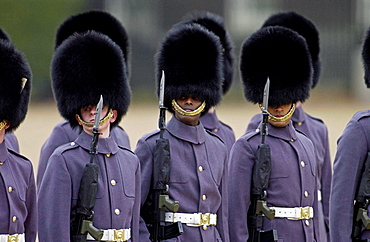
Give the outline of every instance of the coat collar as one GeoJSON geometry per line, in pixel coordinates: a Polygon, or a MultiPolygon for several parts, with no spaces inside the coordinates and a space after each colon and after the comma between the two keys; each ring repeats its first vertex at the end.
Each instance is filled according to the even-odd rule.
{"type": "Polygon", "coordinates": [[[269,122],[268,127],[268,135],[274,137],[275,137],[288,141],[295,141],[297,138],[297,134],[293,126],[292,121],[290,121],[290,122],[287,126],[283,127],[276,127],[272,125],[269,122]]]}
{"type": "Polygon", "coordinates": [[[6,144],[5,139],[0,145],[0,162],[3,163],[8,159],[8,152],[5,142],[6,144]]]}
{"type": "Polygon", "coordinates": [[[216,114],[216,111],[212,112],[214,113],[207,113],[200,117],[200,120],[206,129],[219,129],[220,127],[220,123],[216,114]]]}
{"type": "MultiPolygon", "coordinates": [[[[118,147],[113,138],[109,137],[107,138],[99,138],[98,141],[97,149],[98,153],[105,154],[116,154],[118,151],[118,147]]],[[[87,150],[90,150],[90,148],[93,137],[85,132],[81,132],[81,133],[74,142],[78,144],[78,145],[87,150]]]]}
{"type": "Polygon", "coordinates": [[[297,106],[294,112],[292,117],[292,121],[295,123],[299,123],[301,124],[306,121],[306,116],[302,106],[302,103],[298,108],[297,106]]]}
{"type": "Polygon", "coordinates": [[[193,126],[187,125],[178,120],[177,120],[175,116],[174,115],[168,123],[167,122],[167,127],[166,127],[169,133],[174,136],[185,141],[195,144],[201,144],[205,142],[206,136],[206,132],[201,122],[197,126],[193,126]]]}

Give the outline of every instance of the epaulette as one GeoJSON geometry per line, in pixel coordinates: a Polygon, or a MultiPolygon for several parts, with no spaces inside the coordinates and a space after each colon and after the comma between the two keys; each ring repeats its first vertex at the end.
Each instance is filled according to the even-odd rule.
{"type": "Polygon", "coordinates": [[[221,124],[228,128],[232,131],[233,131],[232,127],[228,125],[221,121],[220,122],[221,124]]]}
{"type": "Polygon", "coordinates": [[[308,137],[304,132],[300,130],[295,128],[295,130],[296,132],[301,134],[308,138],[308,137]]]}
{"type": "Polygon", "coordinates": [[[323,120],[319,118],[306,113],[308,117],[309,117],[322,123],[324,123],[324,121],[323,120]]]}
{"type": "Polygon", "coordinates": [[[358,121],[363,118],[370,117],[370,110],[367,110],[363,111],[359,111],[354,114],[352,119],[356,120],[357,121],[358,121]]]}
{"type": "Polygon", "coordinates": [[[130,153],[135,154],[132,150],[126,147],[119,145],[118,146],[119,148],[130,152],[130,153]]]}
{"type": "Polygon", "coordinates": [[[74,141],[70,142],[69,142],[65,144],[61,145],[55,149],[53,153],[56,153],[54,152],[59,151],[60,154],[65,152],[66,151],[80,147],[81,146],[77,145],[74,141]]]}
{"type": "Polygon", "coordinates": [[[158,129],[159,130],[155,130],[149,133],[145,134],[142,138],[142,139],[146,140],[151,137],[155,135],[159,134],[160,130],[158,129]]]}
{"type": "Polygon", "coordinates": [[[260,130],[258,129],[254,129],[256,130],[250,130],[246,132],[243,136],[246,140],[248,140],[257,135],[260,135],[260,130]]]}
{"type": "Polygon", "coordinates": [[[31,161],[26,157],[13,150],[9,148],[7,148],[8,152],[14,155],[16,155],[16,156],[28,161],[31,161]]]}
{"type": "Polygon", "coordinates": [[[226,143],[221,139],[223,138],[221,138],[215,133],[209,130],[205,129],[204,129],[207,133],[213,136],[218,138],[224,145],[226,143]]]}

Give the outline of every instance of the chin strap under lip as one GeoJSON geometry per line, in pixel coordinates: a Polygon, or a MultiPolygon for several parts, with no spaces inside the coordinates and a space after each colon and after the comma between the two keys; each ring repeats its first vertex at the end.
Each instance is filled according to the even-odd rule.
{"type": "MultiPolygon", "coordinates": [[[[100,126],[106,123],[113,115],[113,111],[111,108],[108,113],[104,118],[100,120],[99,125],[100,126]]],[[[84,125],[88,127],[93,127],[94,125],[94,123],[92,122],[86,122],[82,120],[78,114],[77,113],[77,118],[79,121],[80,122],[84,125]]]]}
{"type": "Polygon", "coordinates": [[[0,132],[7,124],[7,122],[4,120],[0,122],[0,132]]]}
{"type": "Polygon", "coordinates": [[[189,116],[194,116],[202,112],[204,109],[206,105],[205,101],[196,109],[192,111],[187,111],[180,107],[174,98],[171,103],[173,108],[179,113],[182,115],[189,116]]]}
{"type": "MultiPolygon", "coordinates": [[[[293,103],[290,109],[287,114],[282,117],[278,118],[268,112],[267,113],[269,114],[268,119],[276,122],[282,122],[288,120],[293,114],[295,110],[295,103],[293,103]]],[[[260,106],[261,108],[261,103],[260,106]]]]}

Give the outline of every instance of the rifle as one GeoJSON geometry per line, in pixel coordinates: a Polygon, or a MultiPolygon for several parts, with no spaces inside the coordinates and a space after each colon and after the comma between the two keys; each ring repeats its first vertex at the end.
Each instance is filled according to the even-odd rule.
{"type": "Polygon", "coordinates": [[[91,156],[90,158],[90,162],[86,164],[80,184],[76,208],[76,214],[75,218],[71,224],[71,242],[85,242],[87,239],[87,235],[88,233],[96,240],[100,241],[103,235],[103,231],[98,229],[94,227],[92,223],[94,215],[95,198],[98,186],[98,174],[99,168],[97,164],[93,163],[94,156],[97,154],[97,147],[99,135],[100,133],[98,131],[103,102],[103,98],[101,95],[96,111],[93,129],[93,138],[91,143],[90,152],[91,156]]]}
{"type": "Polygon", "coordinates": [[[265,143],[265,138],[268,133],[267,125],[269,113],[267,113],[270,81],[268,78],[264,90],[264,94],[262,108],[261,106],[263,116],[261,128],[261,134],[262,138],[261,143],[258,147],[256,163],[253,168],[253,172],[251,194],[251,204],[248,213],[248,223],[249,237],[248,241],[252,242],[257,241],[277,241],[277,230],[263,231],[262,230],[263,215],[270,220],[274,219],[275,215],[275,210],[268,207],[266,203],[266,199],[269,179],[271,169],[270,146],[265,143]]]}
{"type": "Polygon", "coordinates": [[[361,241],[362,227],[363,225],[366,229],[370,229],[370,219],[367,213],[367,209],[370,203],[370,152],[368,152],[366,162],[365,160],[364,168],[358,190],[354,207],[353,227],[352,232],[352,241],[361,241]]]}
{"type": "Polygon", "coordinates": [[[147,199],[143,208],[141,214],[145,221],[149,231],[151,241],[155,242],[177,237],[183,233],[183,228],[181,222],[174,223],[169,225],[165,225],[165,215],[166,209],[173,212],[177,212],[179,208],[179,202],[170,200],[168,193],[169,186],[168,185],[170,177],[170,149],[169,140],[164,138],[163,135],[166,128],[165,125],[165,114],[166,108],[164,105],[164,92],[165,78],[164,71],[162,71],[162,76],[160,86],[159,104],[160,114],[158,123],[160,130],[160,136],[156,141],[156,145],[154,157],[152,188],[153,192],[150,194],[151,198],[147,199]]]}

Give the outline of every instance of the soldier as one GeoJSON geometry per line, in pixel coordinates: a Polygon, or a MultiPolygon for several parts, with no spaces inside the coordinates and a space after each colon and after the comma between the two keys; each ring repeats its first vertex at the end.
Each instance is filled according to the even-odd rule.
{"type": "MultiPolygon", "coordinates": [[[[51,77],[59,111],[64,118],[68,120],[72,127],[80,125],[83,130],[75,141],[58,147],[51,156],[43,178],[41,182],[38,196],[39,206],[39,241],[70,241],[71,233],[71,226],[75,226],[77,199],[79,195],[79,187],[85,165],[90,161],[90,147],[92,139],[91,124],[94,120],[95,110],[100,94],[104,99],[104,106],[100,122],[99,131],[100,135],[97,148],[97,153],[94,157],[93,161],[99,168],[93,223],[96,228],[105,230],[101,241],[138,241],[138,234],[140,202],[140,167],[138,158],[128,149],[117,144],[110,135],[110,129],[121,121],[122,117],[127,111],[130,101],[130,90],[127,78],[127,72],[122,51],[118,45],[105,35],[94,31],[89,31],[82,33],[77,33],[67,38],[55,51],[52,62],[51,77]]],[[[88,240],[95,240],[88,236],[88,240]]]]}
{"type": "MultiPolygon", "coordinates": [[[[316,214],[318,202],[317,195],[317,173],[316,162],[313,144],[306,136],[294,129],[291,119],[297,101],[303,101],[308,97],[312,79],[312,65],[306,42],[302,37],[292,30],[282,27],[274,26],[260,29],[244,41],[242,48],[240,65],[245,97],[249,102],[262,104],[265,84],[268,78],[271,82],[270,94],[268,101],[268,122],[267,126],[268,134],[265,138],[265,143],[271,147],[271,171],[269,172],[268,187],[265,198],[269,207],[275,211],[275,216],[272,220],[262,217],[261,231],[277,230],[278,240],[291,241],[320,241],[314,226],[318,223],[316,214]]],[[[229,190],[229,225],[231,241],[246,241],[251,238],[248,229],[252,231],[254,227],[249,221],[248,214],[251,207],[251,199],[252,179],[259,179],[253,176],[253,169],[257,161],[256,153],[261,142],[261,133],[258,129],[248,132],[235,142],[230,155],[229,190]]]]}
{"type": "Polygon", "coordinates": [[[36,193],[36,188],[32,163],[26,158],[9,148],[7,143],[4,140],[5,134],[15,130],[25,118],[27,113],[31,90],[31,69],[24,56],[20,51],[15,48],[11,41],[0,38],[0,99],[0,169],[0,202],[1,206],[0,219],[0,241],[35,241],[37,232],[37,216],[36,193]]]}
{"type": "MultiPolygon", "coordinates": [[[[228,235],[227,212],[227,180],[228,162],[227,148],[221,139],[212,133],[205,130],[199,118],[203,113],[207,113],[208,109],[219,103],[222,97],[222,61],[221,44],[218,37],[198,24],[191,24],[187,25],[180,25],[171,29],[164,40],[156,57],[158,85],[162,69],[165,74],[165,80],[164,105],[173,115],[166,127],[163,137],[170,141],[171,166],[168,192],[170,199],[180,202],[178,213],[166,212],[166,221],[170,223],[179,222],[183,223],[184,233],[175,239],[182,241],[229,241],[228,235]]],[[[139,157],[142,168],[142,217],[148,216],[143,211],[149,210],[153,191],[151,182],[152,178],[153,164],[156,141],[159,137],[159,131],[155,131],[145,135],[138,141],[135,152],[139,157]]],[[[149,241],[149,233],[145,226],[141,224],[140,241],[149,241]]]]}
{"type": "MultiPolygon", "coordinates": [[[[188,24],[195,23],[200,24],[219,37],[222,45],[223,63],[223,78],[222,87],[223,95],[226,95],[230,88],[233,80],[233,68],[234,58],[232,50],[233,44],[231,38],[229,34],[225,28],[223,19],[219,16],[215,14],[208,12],[197,12],[187,16],[183,22],[180,22],[180,24],[188,24]]],[[[200,117],[200,119],[204,127],[208,130],[215,133],[223,139],[227,147],[230,153],[231,148],[235,141],[235,136],[234,132],[230,126],[220,121],[217,116],[216,112],[215,107],[211,107],[208,112],[200,117]]]]}
{"type": "MultiPolygon", "coordinates": [[[[318,184],[319,188],[318,192],[319,206],[317,213],[320,219],[320,223],[319,228],[321,229],[320,234],[321,236],[320,241],[330,241],[329,232],[329,201],[331,184],[332,172],[330,154],[328,135],[328,129],[322,120],[318,118],[305,113],[301,102],[297,102],[295,111],[292,117],[293,125],[295,128],[307,135],[307,137],[311,139],[315,147],[318,165],[318,184]]],[[[313,79],[311,89],[315,87],[318,82],[321,69],[321,63],[319,57],[319,53],[320,49],[319,44],[319,34],[316,28],[312,22],[304,17],[294,12],[284,12],[273,15],[265,21],[262,27],[273,26],[282,26],[293,30],[305,38],[310,52],[313,66],[313,79]]],[[[253,117],[248,125],[247,130],[255,130],[261,122],[261,115],[258,114],[253,117]]]]}
{"type": "MultiPolygon", "coordinates": [[[[368,241],[370,238],[370,229],[365,229],[360,220],[359,238],[351,238],[353,223],[357,216],[354,210],[354,200],[358,200],[357,197],[360,196],[367,200],[367,205],[363,208],[368,211],[369,192],[362,194],[358,191],[361,178],[363,175],[367,184],[369,178],[364,170],[370,146],[369,140],[370,130],[370,110],[356,112],[337,141],[337,152],[334,160],[331,198],[329,215],[330,217],[330,234],[332,241],[368,241]]],[[[365,73],[365,83],[368,89],[370,85],[370,30],[369,28],[363,45],[362,56],[365,73]]]]}
{"type": "MultiPolygon", "coordinates": [[[[16,136],[13,132],[6,132],[5,135],[5,142],[8,148],[13,149],[11,150],[18,152],[19,154],[19,145],[18,140],[16,136]]],[[[9,36],[4,30],[0,29],[0,40],[8,41],[11,42],[9,36]]]]}
{"type": "MultiPolygon", "coordinates": [[[[74,15],[65,20],[59,27],[56,34],[55,47],[56,48],[67,38],[75,33],[83,33],[87,31],[92,30],[103,33],[112,39],[121,49],[123,53],[123,57],[126,64],[126,70],[128,73],[128,36],[122,24],[114,17],[107,12],[97,11],[89,11],[81,14],[74,15]]],[[[72,128],[68,120],[64,120],[56,125],[53,130],[48,139],[46,140],[41,149],[37,175],[37,185],[39,186],[46,168],[48,160],[53,151],[59,146],[75,140],[81,131],[81,127],[72,128]]],[[[130,149],[130,144],[128,135],[119,125],[112,127],[111,135],[117,144],[130,149]]]]}

